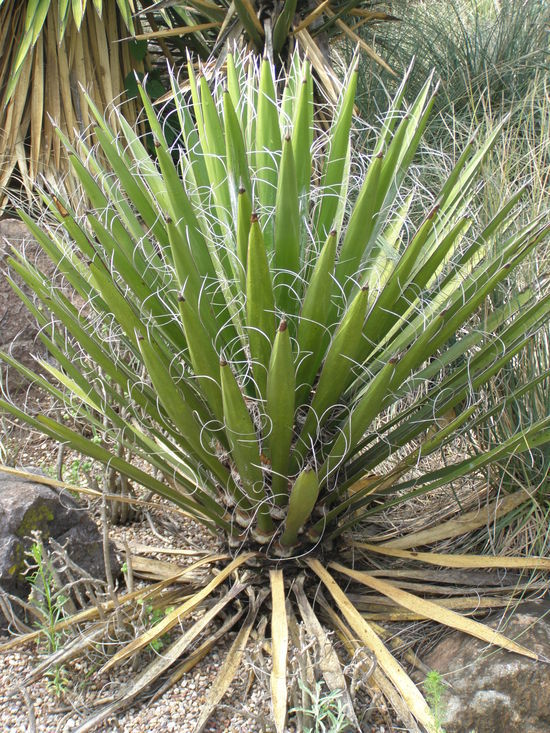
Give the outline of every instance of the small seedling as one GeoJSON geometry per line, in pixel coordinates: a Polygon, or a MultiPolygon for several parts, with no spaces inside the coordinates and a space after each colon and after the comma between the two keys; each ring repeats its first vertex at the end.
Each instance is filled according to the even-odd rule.
{"type": "MultiPolygon", "coordinates": [[[[42,632],[38,640],[46,639],[45,654],[52,654],[58,650],[61,644],[62,635],[55,631],[55,626],[65,615],[64,608],[69,598],[56,587],[55,578],[44,551],[44,547],[41,541],[37,540],[31,546],[28,553],[33,562],[31,569],[35,569],[27,577],[32,589],[30,596],[33,603],[44,620],[35,624],[42,632]]],[[[47,674],[49,687],[57,696],[61,696],[67,685],[66,669],[61,665],[55,665],[47,674]]]]}
{"type": "Polygon", "coordinates": [[[54,479],[57,479],[57,471],[55,466],[53,465],[47,465],[44,463],[40,463],[39,466],[40,470],[47,476],[54,479]]]}
{"type": "Polygon", "coordinates": [[[306,726],[303,733],[342,733],[352,729],[352,724],[345,712],[341,696],[338,690],[326,692],[322,682],[317,682],[314,689],[310,689],[303,681],[299,680],[299,687],[309,695],[310,707],[306,708],[293,708],[290,712],[301,712],[307,720],[313,722],[313,727],[306,726]]]}
{"type": "MultiPolygon", "coordinates": [[[[149,604],[143,604],[143,616],[147,626],[152,627],[159,623],[163,618],[174,610],[174,606],[169,606],[163,609],[159,608],[155,608],[149,604]]],[[[165,634],[152,640],[149,644],[149,648],[156,652],[160,652],[168,641],[169,635],[165,634]]]]}
{"type": "Polygon", "coordinates": [[[424,683],[426,698],[430,707],[437,726],[437,733],[446,733],[441,724],[444,714],[444,705],[442,700],[444,687],[443,679],[440,673],[435,670],[431,670],[428,674],[424,683]]]}
{"type": "Polygon", "coordinates": [[[86,475],[85,474],[91,470],[92,466],[92,461],[88,459],[89,460],[78,459],[74,459],[71,464],[68,475],[68,482],[74,485],[79,485],[81,478],[82,474],[86,475]]]}

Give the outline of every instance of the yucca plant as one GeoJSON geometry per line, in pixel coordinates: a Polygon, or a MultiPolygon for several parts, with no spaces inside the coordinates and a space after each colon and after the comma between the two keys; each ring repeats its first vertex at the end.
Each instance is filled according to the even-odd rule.
{"type": "MultiPolygon", "coordinates": [[[[484,230],[471,233],[468,209],[482,161],[499,135],[498,129],[478,147],[473,139],[423,217],[414,222],[418,192],[408,176],[435,97],[431,78],[408,107],[402,83],[369,155],[354,153],[350,142],[357,72],[351,72],[328,134],[315,128],[311,70],[295,57],[288,79],[277,81],[269,62],[229,58],[226,77],[211,88],[190,69],[192,106],[174,83],[174,99],[182,133],[177,145],[168,147],[158,115],[144,91],[140,91],[157,150],[153,161],[139,137],[119,112],[119,136],[96,111],[98,149],[64,143],[91,206],[82,214],[58,191],[44,197],[52,218],[40,226],[21,211],[29,229],[55,263],[65,285],[63,291],[15,251],[9,266],[35,293],[37,301],[26,298],[12,275],[8,280],[36,316],[42,339],[56,362],[40,361],[49,379],[29,371],[3,352],[2,361],[78,412],[79,419],[103,436],[101,445],[49,415],[25,413],[3,398],[0,407],[47,435],[120,472],[226,540],[227,556],[216,555],[198,563],[213,570],[198,590],[196,568],[177,569],[178,587],[170,596],[171,611],[149,631],[122,648],[104,665],[104,671],[140,652],[203,605],[206,612],[120,691],[118,698],[77,729],[92,730],[178,662],[171,681],[202,658],[231,624],[241,624],[195,730],[200,731],[235,675],[263,605],[271,617],[271,688],[275,729],[282,732],[286,718],[288,645],[299,617],[319,653],[300,657],[307,674],[342,692],[345,713],[358,728],[338,657],[324,628],[335,628],[350,655],[364,645],[378,662],[368,681],[393,705],[409,730],[437,730],[429,705],[384,642],[389,633],[371,619],[429,618],[535,659],[537,654],[453,609],[474,612],[503,604],[501,596],[480,601],[477,590],[448,600],[422,583],[415,594],[367,569],[384,557],[456,568],[550,568],[545,558],[458,556],[407,551],[482,526],[488,519],[480,512],[394,540],[360,542],[349,533],[358,519],[371,518],[478,471],[507,455],[536,448],[550,440],[548,415],[482,454],[427,469],[423,461],[465,431],[498,413],[499,404],[483,409],[478,395],[489,379],[516,356],[548,319],[550,300],[526,290],[478,319],[479,309],[496,286],[522,262],[548,233],[548,224],[536,219],[512,235],[507,231],[521,192],[505,202],[484,230]],[[241,606],[228,621],[223,609],[248,592],[246,619],[241,606]],[[221,625],[194,649],[191,645],[217,621],[221,625]],[[86,308],[77,307],[66,294],[69,284],[86,308]]],[[[51,662],[60,665],[114,629],[110,601],[91,628],[51,662]]],[[[119,597],[118,608],[128,608],[140,593],[161,598],[173,575],[151,588],[119,597]]],[[[496,517],[529,498],[522,490],[490,508],[496,517]]],[[[73,622],[93,619],[88,610],[73,622]]]]}

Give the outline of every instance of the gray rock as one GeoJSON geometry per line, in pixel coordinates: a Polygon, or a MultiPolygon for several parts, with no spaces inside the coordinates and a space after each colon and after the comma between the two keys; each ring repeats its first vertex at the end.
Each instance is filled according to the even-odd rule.
{"type": "MultiPolygon", "coordinates": [[[[492,647],[459,632],[451,632],[424,659],[427,665],[439,672],[450,686],[444,690],[441,702],[442,725],[447,733],[542,733],[550,730],[550,665],[492,647]]],[[[508,619],[504,626],[499,625],[499,619],[488,620],[487,623],[546,659],[550,659],[550,601],[534,601],[521,605],[508,619]]]]}
{"type": "MultiPolygon", "coordinates": [[[[41,531],[45,545],[51,537],[65,547],[69,558],[93,578],[105,579],[102,538],[96,525],[88,511],[66,492],[58,493],[48,486],[0,472],[0,587],[7,592],[22,598],[28,598],[30,588],[25,576],[25,553],[32,542],[31,531],[41,531]]],[[[115,578],[120,574],[121,566],[111,546],[111,567],[115,578]]]]}

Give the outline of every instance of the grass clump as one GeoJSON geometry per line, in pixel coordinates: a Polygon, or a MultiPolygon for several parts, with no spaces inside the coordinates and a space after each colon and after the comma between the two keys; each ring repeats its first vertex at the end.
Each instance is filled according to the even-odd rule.
{"type": "MultiPolygon", "coordinates": [[[[394,9],[401,22],[379,27],[375,45],[395,69],[403,70],[409,65],[411,58],[415,57],[416,63],[411,82],[413,91],[421,87],[422,79],[434,68],[441,80],[441,91],[435,108],[460,117],[478,105],[480,98],[485,97],[495,111],[499,108],[520,102],[527,93],[534,77],[548,66],[548,8],[545,2],[526,2],[519,0],[498,3],[491,0],[457,0],[426,2],[404,0],[396,4],[394,9]]],[[[369,119],[376,110],[371,105],[383,108],[385,103],[382,79],[390,80],[376,73],[367,58],[363,58],[365,69],[359,94],[359,102],[363,114],[369,119]]]]}

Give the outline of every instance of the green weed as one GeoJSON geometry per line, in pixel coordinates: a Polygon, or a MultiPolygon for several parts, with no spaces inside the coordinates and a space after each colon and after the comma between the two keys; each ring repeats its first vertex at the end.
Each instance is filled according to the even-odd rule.
{"type": "MultiPolygon", "coordinates": [[[[32,563],[32,572],[26,576],[32,588],[31,600],[43,618],[43,622],[36,622],[36,626],[43,632],[38,639],[44,654],[52,654],[58,650],[62,644],[63,635],[55,630],[56,624],[64,618],[65,614],[64,608],[69,599],[67,595],[57,588],[53,571],[44,550],[44,546],[40,540],[36,540],[31,546],[28,553],[32,563]]],[[[47,673],[48,686],[56,696],[62,696],[68,682],[65,666],[61,665],[54,665],[47,673]]]]}
{"type": "Polygon", "coordinates": [[[444,688],[443,679],[440,673],[435,670],[431,670],[428,674],[424,683],[424,687],[427,701],[430,707],[437,726],[437,733],[446,733],[441,724],[445,710],[443,700],[443,694],[444,688]]]}
{"type": "MultiPolygon", "coordinates": [[[[156,608],[152,605],[141,602],[143,607],[142,612],[142,617],[147,628],[151,628],[161,621],[170,613],[174,610],[174,606],[169,606],[165,608],[156,608]]],[[[164,648],[169,638],[169,634],[165,634],[152,640],[148,645],[151,650],[158,653],[164,648]]]]}

